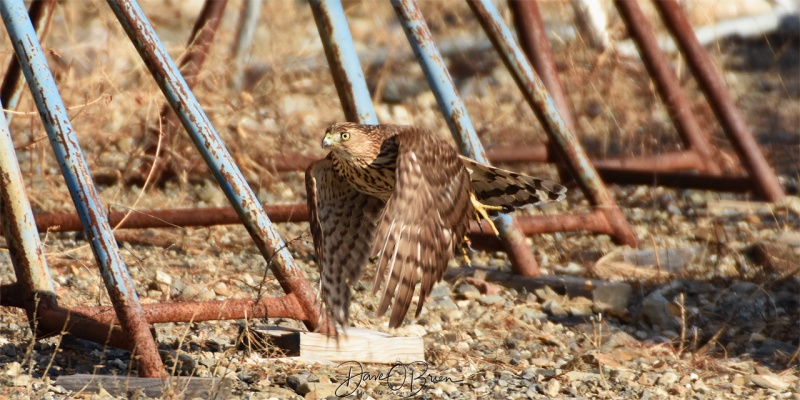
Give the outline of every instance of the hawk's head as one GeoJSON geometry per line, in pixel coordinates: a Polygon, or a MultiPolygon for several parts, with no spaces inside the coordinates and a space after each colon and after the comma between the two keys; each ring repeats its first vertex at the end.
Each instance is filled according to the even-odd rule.
{"type": "Polygon", "coordinates": [[[375,157],[380,150],[381,141],[379,136],[374,129],[376,126],[362,125],[354,123],[346,122],[331,125],[326,131],[322,144],[323,149],[329,149],[337,156],[344,159],[370,159],[375,157]]]}

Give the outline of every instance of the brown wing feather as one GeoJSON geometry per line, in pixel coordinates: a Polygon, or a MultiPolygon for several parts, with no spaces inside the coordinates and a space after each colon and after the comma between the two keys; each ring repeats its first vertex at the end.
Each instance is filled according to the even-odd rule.
{"type": "Polygon", "coordinates": [[[381,217],[372,253],[381,252],[373,292],[379,289],[388,269],[387,281],[377,314],[382,316],[391,304],[393,309],[388,326],[396,327],[401,324],[410,306],[417,283],[422,282],[416,315],[420,313],[422,304],[432,288],[433,284],[441,279],[456,247],[460,245],[467,230],[472,208],[469,196],[469,177],[455,150],[430,132],[410,127],[397,134],[398,150],[395,187],[381,217]]]}
{"type": "Polygon", "coordinates": [[[347,183],[337,178],[332,168],[330,159],[326,158],[310,165],[305,175],[310,226],[320,272],[320,296],[327,307],[328,313],[339,326],[347,327],[349,319],[349,308],[351,295],[348,281],[352,283],[360,279],[365,266],[369,260],[371,245],[374,241],[377,222],[384,205],[380,199],[360,193],[347,183]]]}
{"type": "Polygon", "coordinates": [[[463,156],[459,156],[469,173],[472,187],[478,200],[485,205],[498,206],[504,207],[509,211],[529,205],[550,201],[558,201],[564,199],[567,189],[563,186],[554,182],[501,169],[482,164],[463,156]]]}

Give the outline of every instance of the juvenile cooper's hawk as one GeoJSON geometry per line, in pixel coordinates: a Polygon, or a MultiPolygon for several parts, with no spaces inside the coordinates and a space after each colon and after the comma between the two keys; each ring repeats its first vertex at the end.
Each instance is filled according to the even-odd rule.
{"type": "Polygon", "coordinates": [[[340,123],[332,125],[326,132],[321,146],[331,150],[327,157],[310,165],[305,173],[310,225],[320,271],[320,294],[329,314],[338,325],[346,327],[349,319],[350,289],[348,284],[359,280],[371,256],[380,254],[372,294],[379,289],[388,269],[383,295],[376,315],[382,316],[394,302],[389,327],[396,327],[401,324],[410,306],[416,284],[422,282],[416,312],[418,317],[423,303],[436,281],[440,281],[454,252],[464,244],[471,218],[480,218],[532,204],[563,199],[567,189],[556,183],[491,167],[460,156],[452,146],[429,131],[409,126],[340,123]]]}

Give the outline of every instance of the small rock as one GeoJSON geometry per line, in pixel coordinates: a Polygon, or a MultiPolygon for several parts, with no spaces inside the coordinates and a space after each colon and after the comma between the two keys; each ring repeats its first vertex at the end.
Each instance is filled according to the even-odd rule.
{"type": "Polygon", "coordinates": [[[592,310],[593,302],[585,297],[577,297],[570,300],[570,301],[567,305],[567,309],[570,315],[578,317],[587,316],[593,315],[593,308],[592,310]]]}
{"type": "Polygon", "coordinates": [[[678,377],[674,372],[670,371],[666,372],[657,379],[657,384],[667,386],[671,385],[677,382],[679,378],[678,377]]]}
{"type": "Polygon", "coordinates": [[[304,382],[296,391],[297,393],[306,397],[309,398],[309,394],[315,395],[311,398],[319,398],[317,399],[325,398],[329,396],[336,396],[336,390],[340,384],[334,383],[304,382]]]}
{"type": "Polygon", "coordinates": [[[462,299],[476,299],[481,296],[480,291],[475,287],[471,285],[467,284],[460,284],[456,289],[457,298],[462,299]]]}
{"type": "Polygon", "coordinates": [[[646,320],[655,327],[659,327],[663,329],[676,329],[679,327],[676,320],[676,316],[671,310],[671,304],[658,289],[649,294],[644,300],[642,304],[642,312],[646,320]]]}
{"type": "Polygon", "coordinates": [[[218,366],[213,370],[213,374],[215,377],[231,379],[233,382],[239,379],[235,371],[231,369],[222,366],[218,366]]]}
{"type": "Polygon", "coordinates": [[[566,310],[554,299],[552,299],[545,302],[542,307],[544,311],[555,317],[565,317],[568,315],[566,310]]]}
{"type": "Polygon", "coordinates": [[[217,282],[213,287],[213,289],[214,293],[218,296],[224,297],[228,297],[230,295],[230,291],[227,285],[223,282],[217,282]]]}
{"type": "Polygon", "coordinates": [[[534,289],[534,293],[539,299],[548,300],[560,299],[562,297],[547,285],[542,288],[534,289]]]}
{"type": "Polygon", "coordinates": [[[213,291],[210,291],[205,288],[204,285],[198,284],[191,284],[182,289],[184,290],[177,294],[179,295],[175,298],[182,301],[207,301],[215,299],[215,295],[213,291]]]}
{"type": "Polygon", "coordinates": [[[780,391],[788,388],[789,384],[780,379],[779,377],[771,375],[751,375],[749,378],[752,383],[760,387],[768,389],[776,390],[780,391]]]}
{"type": "Polygon", "coordinates": [[[20,374],[22,370],[21,364],[20,363],[15,361],[8,364],[3,368],[4,372],[3,373],[8,376],[16,376],[20,374]]]}
{"type": "Polygon", "coordinates": [[[553,398],[560,392],[561,386],[559,381],[555,379],[552,379],[546,383],[545,386],[544,390],[544,394],[552,398],[553,398]]]}
{"type": "Polygon", "coordinates": [[[579,371],[570,371],[564,375],[570,382],[575,381],[587,381],[600,380],[602,375],[596,373],[592,373],[579,371]]]}
{"type": "Polygon", "coordinates": [[[579,264],[573,262],[569,262],[566,267],[556,266],[552,269],[558,274],[563,275],[582,276],[585,272],[585,268],[579,264]]]}
{"type": "Polygon", "coordinates": [[[445,393],[449,394],[454,393],[458,391],[458,387],[457,386],[450,382],[444,381],[440,381],[442,382],[438,382],[433,385],[435,389],[440,389],[445,393]]]}
{"type": "MultiPolygon", "coordinates": [[[[304,371],[297,374],[289,375],[286,379],[286,383],[288,387],[296,391],[297,391],[299,387],[309,381],[310,372],[304,371]]],[[[301,395],[306,393],[300,393],[301,395]]]]}
{"type": "Polygon", "coordinates": [[[161,284],[169,286],[172,284],[173,280],[171,275],[166,272],[161,270],[157,270],[156,273],[155,278],[155,282],[161,284]]]}
{"type": "Polygon", "coordinates": [[[19,374],[13,378],[11,385],[15,387],[27,387],[31,382],[31,376],[27,374],[19,374]]]}
{"type": "Polygon", "coordinates": [[[496,295],[484,295],[479,298],[478,297],[478,302],[482,305],[486,306],[500,304],[502,305],[505,301],[505,300],[502,296],[498,295],[494,294],[496,295]]]}
{"type": "Polygon", "coordinates": [[[196,368],[197,364],[193,357],[182,351],[177,350],[169,353],[164,360],[165,366],[170,369],[177,366],[177,371],[179,371],[179,375],[191,375],[196,368]]]}
{"type": "Polygon", "coordinates": [[[449,298],[452,296],[452,292],[448,284],[435,284],[429,296],[432,299],[436,299],[449,298]]]}
{"type": "Polygon", "coordinates": [[[441,297],[434,299],[430,302],[430,308],[436,308],[444,310],[458,310],[458,307],[451,297],[445,296],[446,297],[441,297]]]}

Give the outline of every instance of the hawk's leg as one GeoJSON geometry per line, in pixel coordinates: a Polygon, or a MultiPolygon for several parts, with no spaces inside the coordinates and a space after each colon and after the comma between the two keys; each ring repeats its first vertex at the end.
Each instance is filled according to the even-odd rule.
{"type": "Polygon", "coordinates": [[[481,223],[481,218],[487,221],[490,226],[495,234],[499,236],[499,233],[493,222],[490,218],[487,211],[503,211],[506,209],[501,206],[493,206],[484,204],[479,201],[476,197],[474,193],[471,193],[470,196],[475,213],[476,218],[479,224],[481,223]]]}

